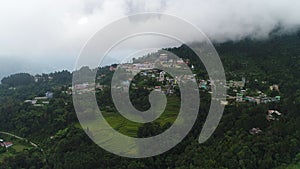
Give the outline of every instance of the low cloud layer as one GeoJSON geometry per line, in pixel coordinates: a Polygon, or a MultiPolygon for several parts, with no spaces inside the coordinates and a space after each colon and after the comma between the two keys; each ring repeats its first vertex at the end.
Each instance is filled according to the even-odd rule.
{"type": "Polygon", "coordinates": [[[280,26],[286,32],[293,31],[299,28],[300,22],[300,0],[294,0],[287,1],[283,0],[246,0],[242,1],[234,0],[190,0],[186,1],[178,0],[154,0],[150,1],[140,0],[66,0],[62,1],[46,0],[45,1],[35,0],[20,1],[14,0],[2,0],[0,7],[0,58],[13,57],[23,59],[28,59],[36,61],[41,60],[48,60],[62,62],[61,58],[64,57],[63,61],[70,59],[71,63],[65,66],[69,68],[73,66],[76,57],[82,47],[93,34],[107,24],[121,17],[142,12],[159,12],[174,15],[184,19],[199,27],[212,40],[218,42],[223,42],[229,40],[239,40],[246,37],[257,38],[266,38],[271,31],[280,26]]]}

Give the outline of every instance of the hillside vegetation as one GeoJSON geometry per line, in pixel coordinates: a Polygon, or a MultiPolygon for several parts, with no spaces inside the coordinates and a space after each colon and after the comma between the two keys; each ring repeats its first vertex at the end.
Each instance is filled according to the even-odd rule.
{"type": "MultiPolygon", "coordinates": [[[[146,169],[169,168],[187,169],[198,168],[247,168],[251,169],[286,168],[299,168],[300,136],[300,41],[299,33],[290,35],[274,35],[270,39],[261,41],[245,40],[237,42],[229,42],[215,45],[224,65],[227,81],[240,81],[244,76],[246,80],[245,88],[248,95],[253,95],[257,91],[261,91],[272,97],[279,95],[281,98],[279,102],[272,102],[264,104],[258,104],[247,101],[243,102],[230,101],[226,107],[221,122],[211,138],[203,144],[198,144],[198,138],[207,114],[210,103],[210,95],[208,90],[200,90],[201,102],[198,118],[192,130],[182,142],[168,152],[158,156],[142,159],[133,159],[123,158],[112,154],[100,148],[90,140],[84,132],[89,130],[80,126],[72,104],[72,98],[70,90],[72,77],[72,73],[65,71],[34,76],[25,73],[12,75],[3,79],[0,88],[0,130],[14,133],[38,144],[40,148],[28,146],[22,150],[0,160],[0,168],[6,169],[23,168],[35,168],[54,169],[69,168],[76,169],[113,168],[146,169]],[[48,91],[53,92],[53,97],[44,102],[40,101],[40,106],[35,106],[30,102],[23,102],[27,100],[32,100],[36,97],[43,97],[48,91]],[[269,109],[279,110],[282,114],[277,120],[269,121],[265,118],[269,109]],[[253,128],[260,128],[263,132],[259,134],[250,134],[249,130],[253,128]],[[269,86],[276,84],[280,87],[278,92],[270,91],[269,86]]],[[[109,83],[113,73],[108,66],[99,69],[97,75],[103,75],[99,82],[107,86],[97,90],[97,101],[109,124],[121,133],[134,137],[148,137],[161,133],[170,127],[177,116],[180,103],[179,90],[174,89],[174,93],[168,97],[168,103],[167,108],[162,117],[152,123],[141,124],[128,121],[117,112],[111,100],[109,83]]],[[[142,77],[135,77],[136,89],[131,86],[131,98],[134,106],[141,110],[147,110],[149,106],[148,97],[149,91],[139,88],[140,86],[154,87],[158,85],[150,80],[146,84],[142,77]]],[[[207,74],[204,68],[195,55],[185,44],[179,48],[165,49],[179,56],[184,60],[189,59],[191,65],[197,67],[193,71],[199,79],[208,80],[207,74]]],[[[94,116],[88,116],[92,120],[94,116]]],[[[88,68],[84,68],[88,72],[88,68]]]]}

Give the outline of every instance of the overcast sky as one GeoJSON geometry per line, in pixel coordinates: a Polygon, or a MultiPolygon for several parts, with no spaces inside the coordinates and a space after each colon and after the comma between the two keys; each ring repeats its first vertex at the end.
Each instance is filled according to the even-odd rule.
{"type": "MultiPolygon", "coordinates": [[[[269,32],[279,25],[286,31],[294,31],[300,24],[300,0],[189,0],[185,1],[181,0],[153,0],[149,1],[143,0],[42,0],[0,0],[0,61],[2,65],[10,56],[17,60],[26,60],[31,63],[44,65],[45,69],[60,69],[65,68],[72,69],[76,58],[81,48],[93,34],[107,24],[126,15],[142,12],[160,12],[177,16],[183,18],[199,27],[211,40],[221,42],[229,40],[238,40],[245,37],[260,38],[266,38],[269,32]]],[[[30,71],[30,66],[25,69],[20,69],[20,71],[30,71]]]]}

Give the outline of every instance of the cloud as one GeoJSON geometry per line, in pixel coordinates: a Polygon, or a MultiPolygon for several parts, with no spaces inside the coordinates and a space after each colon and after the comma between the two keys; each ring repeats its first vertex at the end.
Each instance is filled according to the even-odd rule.
{"type": "MultiPolygon", "coordinates": [[[[154,0],[150,1],[140,0],[66,0],[62,1],[54,0],[29,0],[25,1],[9,0],[2,0],[0,8],[0,58],[9,56],[19,58],[34,60],[50,60],[60,62],[62,57],[67,57],[74,61],[80,50],[87,40],[100,29],[109,23],[124,16],[144,12],[160,12],[177,16],[186,20],[197,26],[207,34],[210,39],[217,42],[223,42],[229,40],[239,40],[246,37],[257,38],[266,38],[273,29],[279,26],[285,31],[292,31],[300,27],[300,0],[294,0],[287,1],[283,0],[245,0],[241,1],[235,0],[189,0],[185,1],[179,0],[154,0]]],[[[65,67],[70,67],[75,63],[71,63],[65,67]]]]}
{"type": "Polygon", "coordinates": [[[246,37],[257,38],[265,38],[276,26],[281,25],[286,30],[292,29],[300,25],[300,11],[298,10],[300,6],[300,1],[294,0],[289,1],[289,2],[281,0],[247,0],[241,1],[233,0],[219,1],[220,0],[200,1],[193,0],[188,3],[182,3],[179,1],[173,2],[169,1],[167,12],[186,18],[197,25],[201,29],[213,40],[221,42],[228,40],[239,40],[246,37]]]}

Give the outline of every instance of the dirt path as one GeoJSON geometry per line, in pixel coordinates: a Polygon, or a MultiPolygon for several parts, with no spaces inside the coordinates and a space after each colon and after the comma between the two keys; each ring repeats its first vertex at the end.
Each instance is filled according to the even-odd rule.
{"type": "Polygon", "coordinates": [[[40,147],[38,145],[30,141],[25,138],[20,137],[20,136],[15,135],[11,133],[0,131],[0,134],[3,134],[11,136],[16,138],[20,140],[27,141],[33,146],[37,148],[38,147],[40,147]]]}

